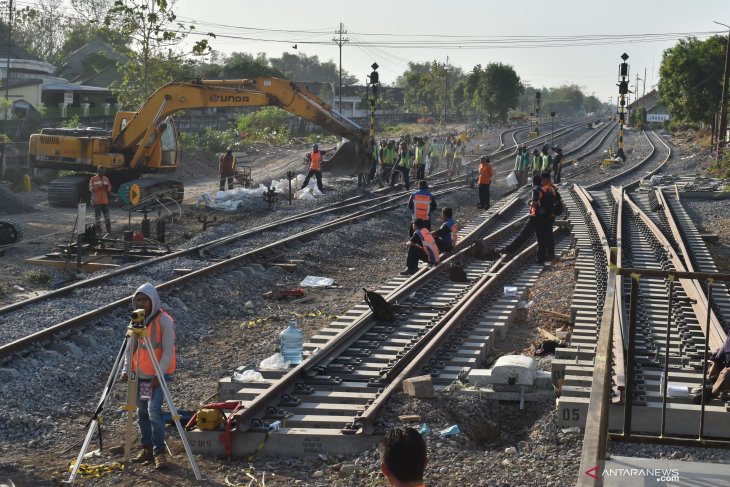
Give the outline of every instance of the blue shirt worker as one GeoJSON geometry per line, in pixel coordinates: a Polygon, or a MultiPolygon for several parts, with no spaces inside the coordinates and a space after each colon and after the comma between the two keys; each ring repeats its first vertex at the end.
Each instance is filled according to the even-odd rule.
{"type": "Polygon", "coordinates": [[[435,231],[432,234],[441,253],[447,252],[451,252],[456,244],[458,239],[458,230],[457,225],[453,217],[453,211],[451,207],[443,207],[441,216],[444,223],[435,231]]]}
{"type": "MultiPolygon", "coordinates": [[[[163,469],[167,467],[165,436],[165,426],[162,415],[162,406],[164,395],[147,349],[140,345],[134,352],[131,367],[126,358],[120,379],[123,383],[128,380],[130,371],[137,374],[139,385],[137,393],[137,404],[138,422],[140,430],[142,451],[131,460],[137,463],[154,462],[156,469],[163,469]]],[[[161,309],[159,293],[151,283],[145,283],[136,290],[132,302],[134,309],[145,309],[145,324],[148,337],[160,366],[166,377],[174,372],[176,367],[176,355],[174,322],[171,316],[161,309]]]]}
{"type": "MultiPolygon", "coordinates": [[[[408,203],[408,207],[412,212],[412,223],[421,220],[424,222],[424,227],[430,231],[431,225],[430,214],[437,210],[437,204],[434,196],[428,189],[428,183],[424,179],[418,182],[419,190],[413,193],[410,197],[408,203]]],[[[411,224],[409,235],[410,237],[413,233],[413,225],[411,224]]]]}

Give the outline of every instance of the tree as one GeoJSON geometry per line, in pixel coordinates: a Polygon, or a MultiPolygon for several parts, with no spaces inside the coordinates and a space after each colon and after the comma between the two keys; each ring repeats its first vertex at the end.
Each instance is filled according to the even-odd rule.
{"type": "Polygon", "coordinates": [[[717,110],[722,91],[722,79],[727,36],[714,36],[702,41],[692,37],[680,40],[675,46],[664,51],[659,72],[660,78],[658,87],[660,99],[667,107],[675,119],[689,123],[710,122],[717,110]]]}
{"type": "MultiPolygon", "coordinates": [[[[65,38],[65,12],[62,2],[47,0],[41,0],[33,6],[26,6],[16,12],[11,33],[14,44],[21,46],[43,61],[53,64],[59,59],[59,54],[65,38]]],[[[8,24],[3,24],[5,28],[8,24]]]]}
{"type": "MultiPolygon", "coordinates": [[[[339,70],[337,65],[333,61],[321,62],[317,55],[309,56],[303,53],[295,55],[284,52],[280,58],[270,58],[269,62],[272,67],[282,73],[285,78],[295,81],[339,82],[339,70]]],[[[357,83],[357,78],[343,70],[342,81],[343,86],[348,86],[357,83]]]]}
{"type": "Polygon", "coordinates": [[[519,77],[512,66],[499,63],[490,63],[483,71],[480,77],[475,91],[474,102],[491,118],[496,118],[502,121],[506,121],[508,112],[512,108],[517,106],[519,97],[523,88],[519,77]]]}
{"type": "MultiPolygon", "coordinates": [[[[132,50],[129,61],[119,66],[123,79],[117,91],[117,99],[125,108],[136,108],[157,88],[184,73],[184,54],[176,50],[184,39],[194,30],[194,26],[178,22],[173,9],[176,2],[164,0],[115,0],[105,19],[105,26],[118,24],[123,34],[130,38],[132,50]]],[[[202,54],[210,50],[206,38],[195,43],[192,49],[192,54],[202,54]]]]}

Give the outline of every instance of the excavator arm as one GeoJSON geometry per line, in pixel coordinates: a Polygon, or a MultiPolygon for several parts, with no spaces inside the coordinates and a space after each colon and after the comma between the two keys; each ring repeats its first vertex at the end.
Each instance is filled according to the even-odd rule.
{"type": "MultiPolygon", "coordinates": [[[[277,78],[261,77],[254,80],[192,80],[184,82],[172,82],[158,89],[147,99],[139,111],[112,135],[112,146],[120,151],[131,148],[135,149],[128,168],[135,170],[145,162],[165,128],[163,121],[169,116],[183,109],[242,106],[277,106],[350,141],[350,146],[340,155],[339,160],[347,159],[354,172],[366,172],[367,161],[365,156],[367,143],[367,131],[338,113],[325,102],[308,90],[301,88],[292,82],[277,78]]],[[[337,166],[330,161],[329,167],[337,166]]]]}

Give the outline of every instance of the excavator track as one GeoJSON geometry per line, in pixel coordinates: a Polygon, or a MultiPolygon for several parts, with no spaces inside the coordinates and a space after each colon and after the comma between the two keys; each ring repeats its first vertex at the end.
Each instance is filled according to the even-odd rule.
{"type": "Polygon", "coordinates": [[[51,206],[58,207],[77,207],[79,202],[88,202],[90,194],[88,188],[88,183],[91,175],[74,175],[70,176],[65,176],[51,181],[48,187],[48,201],[51,206]]]}
{"type": "Polygon", "coordinates": [[[124,183],[119,186],[118,193],[120,201],[125,204],[130,204],[129,193],[132,185],[137,184],[140,189],[140,201],[137,207],[138,209],[154,207],[161,204],[164,205],[171,200],[175,200],[178,204],[182,204],[184,193],[184,186],[182,182],[167,179],[155,178],[141,178],[124,183]]]}
{"type": "Polygon", "coordinates": [[[22,227],[16,222],[8,220],[0,220],[0,247],[17,243],[22,240],[23,234],[22,227]]]}

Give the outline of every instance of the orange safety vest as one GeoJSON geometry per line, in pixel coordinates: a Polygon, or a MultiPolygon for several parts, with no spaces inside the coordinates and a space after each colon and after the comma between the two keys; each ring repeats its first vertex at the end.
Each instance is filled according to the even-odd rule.
{"type": "Polygon", "coordinates": [[[432,235],[426,228],[422,228],[417,231],[420,237],[423,244],[422,248],[426,254],[429,264],[432,265],[438,264],[440,260],[440,256],[438,248],[432,235]]]}
{"type": "MultiPolygon", "coordinates": [[[[159,321],[163,314],[171,320],[173,319],[161,309],[154,321],[147,325],[147,333],[151,344],[158,362],[162,359],[163,352],[162,345],[162,333],[159,321]]],[[[132,363],[132,370],[137,371],[137,365],[139,361],[140,372],[150,376],[156,376],[155,371],[150,358],[146,349],[140,346],[134,353],[132,363]]],[[[164,373],[169,374],[174,373],[176,366],[176,349],[174,346],[170,365],[164,373]]]]}
{"type": "Polygon", "coordinates": [[[458,237],[458,230],[457,225],[454,221],[454,223],[451,228],[452,243],[452,247],[455,247],[457,243],[458,237]]]}
{"type": "Polygon", "coordinates": [[[487,163],[483,164],[480,164],[479,173],[479,184],[490,184],[493,175],[493,171],[491,165],[487,163]]]}
{"type": "Polygon", "coordinates": [[[108,205],[108,193],[111,192],[111,184],[107,176],[100,176],[98,174],[90,178],[89,185],[89,190],[92,195],[92,205],[108,205]]]}
{"type": "Polygon", "coordinates": [[[320,165],[322,157],[322,153],[319,151],[313,151],[311,154],[311,160],[310,169],[314,171],[319,171],[320,169],[320,165]]]}
{"type": "Polygon", "coordinates": [[[429,218],[431,199],[428,195],[424,194],[415,194],[413,198],[414,210],[414,215],[415,219],[428,220],[429,218]]]}

